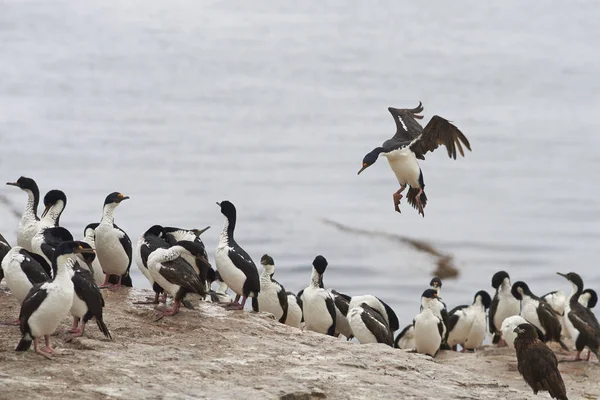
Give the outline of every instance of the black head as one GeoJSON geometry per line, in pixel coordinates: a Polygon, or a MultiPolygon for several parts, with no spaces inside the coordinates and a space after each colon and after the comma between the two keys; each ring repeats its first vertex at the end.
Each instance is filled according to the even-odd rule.
{"type": "Polygon", "coordinates": [[[89,229],[95,230],[99,225],[99,223],[91,223],[87,225],[84,230],[84,236],[89,229]]]}
{"type": "Polygon", "coordinates": [[[222,214],[229,218],[235,217],[236,215],[236,208],[230,201],[224,200],[224,201],[215,203],[221,208],[221,210],[222,214]]]}
{"type": "Polygon", "coordinates": [[[564,277],[577,287],[579,291],[582,291],[584,286],[582,278],[577,273],[571,272],[566,274],[560,273],[556,273],[559,275],[564,277]]]}
{"type": "Polygon", "coordinates": [[[323,257],[323,256],[320,255],[316,256],[313,262],[313,266],[318,273],[322,275],[323,275],[325,271],[328,264],[327,260],[323,257]]]}
{"type": "Polygon", "coordinates": [[[165,234],[163,226],[159,225],[154,225],[148,229],[145,233],[144,235],[155,236],[160,238],[164,238],[165,234]]]}
{"type": "Polygon", "coordinates": [[[113,192],[107,196],[105,200],[104,205],[116,203],[117,204],[124,200],[129,199],[129,196],[126,196],[119,192],[113,192]]]}
{"type": "Polygon", "coordinates": [[[428,299],[438,298],[438,295],[436,290],[432,289],[428,289],[424,291],[422,295],[422,298],[430,298],[428,299]]]}
{"type": "Polygon", "coordinates": [[[441,289],[442,287],[442,282],[440,278],[438,277],[434,277],[430,282],[430,287],[431,287],[435,289],[441,289]]]}
{"type": "Polygon", "coordinates": [[[502,284],[504,280],[508,278],[510,282],[510,278],[508,273],[504,271],[500,271],[496,273],[495,273],[492,279],[492,287],[497,290],[502,284]]]}
{"type": "Polygon", "coordinates": [[[95,252],[87,243],[79,241],[67,241],[59,244],[54,251],[53,256],[54,259],[58,258],[58,257],[63,255],[80,254],[86,254],[84,253],[90,254],[95,252]]]}
{"type": "Polygon", "coordinates": [[[44,197],[44,206],[47,208],[51,207],[52,205],[56,204],[60,201],[63,201],[64,205],[66,206],[67,199],[65,194],[63,191],[59,190],[50,190],[44,197]]]}
{"type": "Polygon", "coordinates": [[[582,292],[582,296],[588,294],[589,296],[588,305],[587,303],[587,308],[594,308],[597,303],[598,299],[598,296],[596,292],[592,289],[586,289],[582,292]]]}
{"type": "Polygon", "coordinates": [[[263,266],[266,265],[274,265],[274,261],[272,257],[267,254],[264,254],[261,258],[261,263],[263,266]]]}
{"type": "Polygon", "coordinates": [[[474,299],[474,303],[477,299],[477,297],[481,297],[481,302],[484,307],[486,310],[490,308],[492,300],[490,296],[486,291],[482,290],[480,290],[475,294],[474,299]]]}
{"type": "Polygon", "coordinates": [[[380,154],[383,150],[383,148],[379,147],[368,153],[364,156],[361,169],[358,171],[358,175],[367,168],[372,165],[376,162],[380,154]]]}
{"type": "Polygon", "coordinates": [[[38,187],[36,183],[33,179],[22,176],[15,182],[8,182],[5,184],[18,187],[23,190],[27,190],[31,191],[35,193],[39,193],[39,191],[38,187]]]}
{"type": "Polygon", "coordinates": [[[518,333],[517,334],[519,338],[534,339],[538,338],[538,335],[536,330],[533,325],[532,325],[528,323],[524,323],[519,325],[512,331],[516,333],[518,333]]]}
{"type": "Polygon", "coordinates": [[[526,295],[531,296],[531,293],[528,286],[525,282],[519,281],[518,281],[513,284],[511,291],[512,295],[518,300],[522,300],[522,294],[526,295]]]}
{"type": "Polygon", "coordinates": [[[79,242],[80,244],[86,251],[81,253],[82,256],[85,261],[88,265],[92,264],[96,257],[96,255],[93,249],[88,243],[84,242],[79,242]]]}

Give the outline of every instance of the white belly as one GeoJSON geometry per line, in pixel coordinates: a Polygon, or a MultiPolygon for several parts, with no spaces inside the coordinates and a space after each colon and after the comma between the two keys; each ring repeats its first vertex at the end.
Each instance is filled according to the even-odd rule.
{"type": "Polygon", "coordinates": [[[424,309],[415,319],[415,346],[418,353],[427,354],[433,357],[436,354],[440,347],[442,338],[439,333],[438,324],[440,320],[436,317],[433,314],[429,309],[424,309]]]}
{"type": "Polygon", "coordinates": [[[161,264],[159,262],[155,262],[151,256],[148,261],[149,272],[154,282],[161,286],[165,291],[165,292],[174,297],[176,297],[177,293],[180,289],[180,286],[172,283],[165,279],[160,273],[161,264]]]}
{"type": "Polygon", "coordinates": [[[154,280],[151,275],[150,272],[146,266],[144,266],[143,261],[141,255],[141,246],[145,244],[145,241],[143,237],[138,240],[135,251],[135,258],[136,264],[141,273],[144,275],[149,282],[151,286],[153,285],[154,281],[154,280]]]}
{"type": "Polygon", "coordinates": [[[579,335],[579,332],[574,326],[568,317],[568,314],[571,310],[570,305],[566,304],[565,311],[561,322],[564,323],[564,324],[569,335],[573,341],[575,343],[579,335]]]}
{"type": "Polygon", "coordinates": [[[506,318],[520,314],[520,302],[509,293],[505,294],[501,293],[499,295],[499,303],[494,316],[494,325],[499,332],[501,329],[502,323],[506,318]]]}
{"type": "Polygon", "coordinates": [[[459,318],[456,324],[448,336],[448,345],[453,346],[459,344],[463,346],[467,340],[473,324],[473,315],[469,315],[464,309],[456,312],[459,318]]]}
{"type": "Polygon", "coordinates": [[[537,309],[538,301],[532,300],[524,300],[523,303],[522,315],[528,322],[536,327],[545,335],[546,331],[542,326],[537,313],[537,309]]]}
{"type": "Polygon", "coordinates": [[[19,226],[19,230],[17,238],[17,245],[20,246],[29,251],[32,251],[31,241],[39,229],[37,220],[28,219],[21,219],[19,226]]]}
{"type": "Polygon", "coordinates": [[[16,249],[12,249],[10,253],[7,254],[2,262],[2,268],[4,272],[7,285],[20,304],[22,303],[32,286],[26,275],[21,268],[20,261],[25,257],[17,252],[12,252],[16,249]]]}
{"type": "Polygon", "coordinates": [[[514,348],[514,341],[518,335],[513,330],[519,325],[528,322],[524,318],[518,315],[517,315],[506,318],[502,323],[501,328],[502,336],[505,341],[510,348],[514,348]]]}
{"type": "Polygon", "coordinates": [[[88,308],[85,302],[81,299],[74,292],[73,298],[73,302],[71,307],[70,312],[73,317],[82,318],[87,313],[88,309],[88,308]]]}
{"type": "Polygon", "coordinates": [[[277,286],[269,282],[265,282],[261,280],[261,284],[260,291],[258,295],[258,304],[260,312],[267,312],[273,314],[276,320],[280,320],[283,315],[283,310],[279,302],[277,294],[277,286]]]}
{"type": "Polygon", "coordinates": [[[119,239],[122,235],[121,231],[116,230],[111,226],[104,224],[100,224],[96,230],[96,235],[95,240],[97,257],[104,272],[109,275],[123,275],[126,271],[129,264],[129,259],[119,239]]]}
{"type": "Polygon", "coordinates": [[[401,186],[408,184],[414,188],[419,188],[419,183],[420,169],[415,155],[407,149],[402,149],[391,152],[386,156],[390,166],[401,186]]]}
{"type": "Polygon", "coordinates": [[[215,254],[215,259],[216,267],[223,280],[232,291],[238,295],[243,296],[243,286],[246,280],[245,274],[235,266],[228,256],[228,247],[217,247],[215,254]]]}
{"type": "Polygon", "coordinates": [[[361,308],[357,307],[355,308],[349,309],[347,317],[348,322],[351,329],[356,339],[362,344],[374,343],[378,343],[376,338],[366,326],[363,321],[361,315],[365,311],[361,308]]]}
{"type": "Polygon", "coordinates": [[[474,315],[472,319],[472,324],[466,340],[463,347],[470,350],[474,350],[481,347],[486,336],[486,313],[481,309],[479,310],[474,310],[474,315]]]}
{"type": "Polygon", "coordinates": [[[43,335],[50,335],[54,333],[60,322],[67,317],[72,306],[74,292],[72,283],[63,289],[54,282],[53,287],[49,292],[48,295],[37,310],[33,312],[28,321],[33,337],[39,337],[43,335]]]}
{"type": "Polygon", "coordinates": [[[414,333],[414,327],[411,326],[404,334],[403,337],[398,340],[397,344],[400,349],[402,349],[411,350],[416,348],[414,333]]]}
{"type": "Polygon", "coordinates": [[[353,336],[353,331],[349,322],[348,318],[342,314],[340,310],[339,311],[336,306],[336,325],[335,329],[336,333],[339,333],[343,335],[347,338],[349,338],[353,336]]]}
{"type": "Polygon", "coordinates": [[[296,296],[292,294],[288,294],[288,311],[286,319],[285,324],[296,328],[300,328],[301,326],[302,315],[302,311],[300,307],[297,303],[296,296]]]}
{"type": "Polygon", "coordinates": [[[328,293],[324,289],[307,287],[302,294],[303,308],[306,329],[309,330],[321,333],[326,334],[333,323],[333,320],[326,306],[326,299],[330,298],[328,293]]]}

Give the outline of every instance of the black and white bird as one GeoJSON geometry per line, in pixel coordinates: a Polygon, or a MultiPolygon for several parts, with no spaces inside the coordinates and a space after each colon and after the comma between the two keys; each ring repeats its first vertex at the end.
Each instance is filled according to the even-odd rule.
{"type": "Polygon", "coordinates": [[[418,114],[424,110],[421,101],[418,107],[411,109],[404,109],[388,108],[396,123],[396,134],[390,139],[385,141],[381,146],[374,149],[363,158],[362,168],[358,171],[358,175],[367,168],[375,163],[380,155],[385,156],[400,185],[400,189],[393,194],[394,205],[395,211],[400,212],[399,205],[403,192],[408,184],[410,188],[407,193],[407,201],[423,215],[427,200],[424,190],[425,186],[422,171],[416,159],[426,160],[424,155],[435,150],[441,145],[446,146],[449,158],[456,159],[457,151],[464,157],[463,145],[471,151],[470,143],[461,131],[447,120],[437,115],[433,116],[424,129],[416,120],[424,117],[418,114]]]}
{"type": "Polygon", "coordinates": [[[286,322],[288,310],[288,298],[284,287],[273,278],[275,267],[273,258],[265,253],[261,258],[261,263],[263,270],[260,276],[260,291],[257,297],[252,298],[253,305],[253,309],[258,309],[258,311],[271,313],[281,324],[286,322]]]}
{"type": "Polygon", "coordinates": [[[444,324],[441,318],[434,313],[434,310],[438,308],[438,300],[437,292],[432,289],[428,289],[423,292],[421,299],[421,311],[415,318],[413,323],[414,327],[415,343],[415,348],[418,353],[424,354],[435,357],[440,349],[444,335],[444,324]]]}
{"type": "Polygon", "coordinates": [[[288,301],[288,311],[286,319],[284,323],[289,326],[297,328],[301,328],[303,319],[302,308],[295,293],[290,292],[286,292],[287,297],[288,301]]]}
{"type": "Polygon", "coordinates": [[[345,337],[349,340],[354,337],[348,317],[347,318],[349,309],[351,297],[345,294],[339,292],[330,288],[325,290],[327,290],[332,298],[333,298],[336,312],[336,329],[335,336],[343,335],[345,337]]]}
{"type": "Polygon", "coordinates": [[[70,312],[73,317],[73,327],[68,331],[72,334],[68,340],[84,335],[86,323],[93,318],[95,319],[98,327],[105,337],[112,341],[112,337],[103,319],[103,308],[105,304],[102,294],[94,278],[91,265],[96,256],[92,248],[88,243],[81,241],[80,244],[86,251],[77,254],[78,258],[81,255],[83,259],[73,264],[73,273],[72,280],[74,288],[74,293],[72,306],[70,312]],[[82,264],[88,265],[83,269],[82,264]]]}
{"type": "Polygon", "coordinates": [[[394,343],[394,347],[397,348],[407,350],[412,350],[416,348],[415,341],[414,328],[414,324],[410,324],[403,328],[403,329],[396,337],[394,343]]]}
{"type": "MultiPolygon", "coordinates": [[[[174,245],[178,242],[183,241],[195,241],[203,245],[203,241],[201,240],[200,236],[210,228],[208,225],[205,229],[186,229],[174,227],[165,227],[163,228],[165,236],[165,239],[169,244],[174,245]]],[[[207,259],[209,257],[206,255],[207,259]]]]}
{"type": "Polygon", "coordinates": [[[430,288],[436,291],[438,295],[438,300],[441,296],[442,282],[440,278],[439,277],[435,277],[431,279],[430,284],[430,288]]]}
{"type": "Polygon", "coordinates": [[[432,303],[434,314],[442,319],[443,323],[443,330],[442,349],[447,350],[449,349],[447,342],[449,331],[448,327],[449,323],[449,315],[446,304],[442,300],[441,294],[442,284],[442,280],[438,277],[433,277],[430,282],[430,288],[437,292],[437,302],[432,303]]]}
{"type": "Polygon", "coordinates": [[[512,294],[512,284],[508,273],[504,271],[498,271],[492,278],[491,284],[496,291],[492,301],[492,304],[489,310],[489,332],[493,335],[492,344],[504,345],[501,332],[502,322],[507,318],[516,315],[520,315],[520,302],[512,294]]]}
{"type": "Polygon", "coordinates": [[[161,311],[161,317],[167,315],[173,315],[177,313],[183,300],[188,293],[196,293],[203,297],[206,295],[206,286],[194,269],[183,256],[183,254],[191,254],[190,247],[194,242],[182,241],[168,248],[158,248],[151,253],[147,262],[149,271],[154,282],[164,289],[166,293],[170,294],[174,299],[173,308],[161,311]]]}
{"type": "Polygon", "coordinates": [[[165,239],[165,235],[164,228],[160,225],[152,225],[147,231],[142,234],[137,243],[135,253],[136,263],[140,271],[149,282],[155,293],[154,299],[149,302],[137,302],[144,304],[159,304],[159,295],[163,294],[163,302],[166,302],[166,293],[162,287],[157,283],[154,280],[148,268],[148,258],[152,252],[159,248],[165,249],[170,247],[170,245],[165,239]]]}
{"type": "Polygon", "coordinates": [[[564,343],[561,338],[561,323],[551,306],[544,300],[533,294],[525,282],[519,281],[514,283],[511,291],[514,297],[521,302],[521,316],[531,324],[538,330],[538,335],[541,340],[545,342],[552,341],[558,342],[564,350],[570,350],[564,343]]]}
{"type": "MultiPolygon", "coordinates": [[[[238,245],[234,238],[234,234],[237,218],[237,214],[235,206],[230,202],[226,200],[216,204],[221,207],[221,212],[224,216],[224,224],[215,253],[215,258],[216,268],[222,279],[227,285],[236,295],[234,302],[228,305],[228,309],[243,309],[248,297],[257,297],[260,291],[260,281],[257,268],[253,261],[243,248],[238,245]],[[241,305],[239,302],[241,296],[241,305]]],[[[252,311],[258,311],[254,307],[252,311]]]]}
{"type": "Polygon", "coordinates": [[[524,324],[529,324],[524,318],[519,315],[515,315],[505,319],[502,323],[501,330],[502,337],[506,343],[509,348],[514,348],[514,341],[517,337],[517,333],[515,330],[519,325],[524,324]]]}
{"type": "Polygon", "coordinates": [[[380,312],[370,307],[367,303],[363,302],[357,306],[349,309],[347,313],[347,317],[354,336],[361,344],[376,343],[382,343],[393,347],[394,343],[393,335],[388,324],[380,312]]]}
{"type": "Polygon", "coordinates": [[[33,179],[21,176],[16,182],[8,182],[5,184],[18,187],[27,193],[28,199],[26,205],[19,223],[19,229],[17,237],[17,245],[29,251],[32,251],[31,244],[31,240],[38,230],[39,219],[37,213],[40,197],[39,189],[36,183],[33,179]]]}
{"type": "MultiPolygon", "coordinates": [[[[93,276],[96,284],[99,285],[103,284],[106,278],[106,277],[98,259],[94,253],[93,260],[90,264],[86,263],[83,255],[78,255],[80,262],[80,266],[85,269],[89,269],[93,276]]],[[[84,230],[84,236],[82,241],[88,244],[91,248],[95,249],[95,230],[99,224],[97,223],[91,223],[86,226],[84,230]]]]}
{"type": "Polygon", "coordinates": [[[596,292],[592,289],[587,289],[583,290],[583,291],[579,298],[579,302],[584,306],[588,308],[594,308],[598,301],[598,296],[596,292]]]}
{"type": "Polygon", "coordinates": [[[321,287],[322,281],[322,277],[328,264],[324,256],[319,255],[314,258],[310,282],[309,286],[302,290],[299,296],[304,318],[305,329],[333,336],[335,335],[336,327],[336,311],[333,298],[329,292],[321,287]]]}
{"type": "Polygon", "coordinates": [[[113,192],[107,196],[104,202],[102,219],[95,231],[96,254],[106,276],[104,284],[99,287],[101,288],[110,287],[115,289],[120,287],[125,277],[128,277],[132,259],[132,244],[128,235],[114,223],[114,212],[116,207],[123,201],[130,198],[118,192],[113,192]],[[113,285],[110,282],[110,275],[118,275],[118,279],[117,284],[113,285]]]}
{"type": "Polygon", "coordinates": [[[54,252],[52,262],[57,272],[53,280],[34,285],[22,303],[19,319],[22,337],[15,351],[25,351],[29,349],[33,340],[35,352],[47,358],[51,358],[53,351],[50,341],[50,337],[55,331],[61,320],[67,316],[72,306],[74,293],[73,283],[71,279],[72,269],[75,263],[74,254],[91,251],[83,246],[82,242],[69,241],[61,243],[54,252]],[[46,346],[39,349],[38,340],[44,336],[46,346]]]}
{"type": "Polygon", "coordinates": [[[365,303],[378,312],[382,315],[392,333],[399,329],[399,322],[396,314],[390,306],[378,297],[371,295],[361,295],[357,296],[351,296],[348,308],[351,309],[359,306],[363,303],[365,303]]]}
{"type": "Polygon", "coordinates": [[[523,377],[525,381],[532,389],[535,395],[540,391],[548,391],[551,397],[560,400],[568,400],[564,383],[558,367],[558,361],[552,350],[538,338],[538,331],[530,324],[522,324],[515,328],[515,332],[517,336],[514,343],[518,362],[518,371],[523,377]]]}
{"type": "MultiPolygon", "coordinates": [[[[1,233],[0,235],[0,262],[1,262],[11,249],[11,245],[9,243],[4,237],[1,233]]],[[[2,268],[0,266],[0,284],[4,278],[4,273],[2,268]]]]}
{"type": "MultiPolygon", "coordinates": [[[[582,278],[577,274],[573,272],[567,274],[559,273],[557,274],[564,277],[572,284],[572,291],[567,306],[565,307],[566,325],[572,339],[574,340],[577,352],[575,361],[581,360],[580,356],[585,347],[595,354],[600,361],[600,324],[592,311],[580,303],[579,300],[584,286],[582,278]]],[[[588,361],[590,357],[590,353],[588,353],[588,361]]]]}
{"type": "Polygon", "coordinates": [[[449,332],[447,342],[449,346],[453,347],[460,344],[464,351],[474,351],[482,345],[487,333],[486,313],[490,306],[492,300],[489,294],[485,291],[481,290],[475,294],[472,305],[465,305],[457,306],[449,312],[449,324],[448,328],[449,332]]]}

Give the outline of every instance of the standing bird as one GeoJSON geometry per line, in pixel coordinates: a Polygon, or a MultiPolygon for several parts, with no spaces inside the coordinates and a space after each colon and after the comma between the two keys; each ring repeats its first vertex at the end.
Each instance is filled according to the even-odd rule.
{"type": "Polygon", "coordinates": [[[380,313],[372,308],[364,302],[356,307],[349,309],[347,315],[348,320],[354,336],[358,339],[361,344],[374,343],[382,343],[393,347],[394,343],[393,335],[386,321],[380,313]]]}
{"type": "MultiPolygon", "coordinates": [[[[600,359],[600,324],[592,311],[588,308],[582,305],[579,301],[584,286],[582,278],[577,274],[572,272],[567,274],[557,273],[562,276],[570,282],[572,286],[572,290],[568,304],[565,308],[566,324],[572,339],[574,340],[577,351],[574,361],[582,360],[580,356],[582,351],[586,347],[600,359]]],[[[589,361],[590,352],[587,358],[589,361]]]]}
{"type": "Polygon", "coordinates": [[[263,267],[263,271],[260,277],[260,291],[257,297],[252,298],[253,308],[261,312],[268,312],[274,315],[275,319],[281,323],[285,323],[288,311],[288,298],[284,287],[272,278],[275,270],[274,261],[272,257],[266,254],[261,257],[261,264],[263,267]]]}
{"type": "MultiPolygon", "coordinates": [[[[229,304],[227,308],[240,310],[244,308],[246,301],[248,297],[257,297],[260,291],[260,281],[258,271],[255,264],[245,250],[238,245],[234,238],[234,232],[236,224],[237,215],[235,206],[230,202],[226,200],[216,204],[221,207],[221,213],[225,216],[223,229],[221,233],[218,245],[215,252],[215,257],[216,267],[222,279],[236,294],[234,302],[229,304]],[[238,303],[241,296],[242,300],[241,304],[238,303]]],[[[253,307],[254,312],[258,310],[253,307]]]]}
{"type": "Polygon", "coordinates": [[[336,325],[336,311],[333,298],[329,292],[321,287],[322,277],[328,264],[326,259],[323,256],[319,255],[314,258],[310,284],[299,295],[305,323],[305,329],[333,336],[335,335],[336,325]]]}
{"type": "Polygon", "coordinates": [[[550,305],[544,300],[534,295],[530,290],[528,286],[525,282],[519,281],[514,283],[511,291],[514,297],[521,302],[521,315],[538,330],[538,337],[545,342],[552,341],[558,342],[564,350],[570,350],[564,343],[561,338],[561,324],[556,314],[550,305]]]}
{"type": "Polygon", "coordinates": [[[437,302],[432,303],[433,311],[435,315],[441,318],[443,322],[443,329],[442,350],[449,350],[450,348],[447,343],[449,331],[449,314],[446,305],[442,300],[441,294],[442,284],[442,280],[438,277],[434,277],[430,282],[430,288],[437,293],[437,302]]]}
{"type": "Polygon", "coordinates": [[[166,249],[170,247],[170,245],[165,239],[165,235],[164,228],[160,225],[154,225],[144,232],[137,242],[135,255],[138,268],[150,283],[155,293],[154,299],[148,298],[151,301],[136,302],[136,304],[159,304],[159,295],[163,294],[163,302],[166,302],[166,293],[162,287],[157,283],[154,280],[148,268],[148,259],[151,253],[160,248],[166,249]]]}
{"type": "Polygon", "coordinates": [[[394,347],[400,349],[411,350],[415,349],[416,345],[415,344],[414,325],[410,324],[405,327],[396,337],[394,343],[394,347]]]}
{"type": "Polygon", "coordinates": [[[506,271],[498,271],[492,278],[492,286],[496,291],[489,312],[489,331],[493,336],[492,342],[501,346],[506,345],[502,338],[501,330],[503,319],[520,314],[520,302],[511,293],[512,287],[509,275],[506,271]]]}
{"type": "Polygon", "coordinates": [[[166,293],[170,294],[175,299],[172,308],[162,312],[161,317],[167,315],[175,315],[179,310],[181,304],[187,293],[196,293],[202,296],[206,296],[205,285],[196,272],[183,256],[183,254],[190,253],[188,246],[191,242],[178,242],[177,244],[168,248],[158,248],[152,252],[148,258],[148,269],[154,282],[164,289],[166,293]]]}
{"type": "Polygon", "coordinates": [[[301,324],[303,320],[302,308],[299,301],[297,297],[294,293],[290,292],[286,292],[287,297],[288,301],[288,310],[285,322],[284,323],[289,326],[297,328],[301,328],[301,324]]]}
{"type": "MultiPolygon", "coordinates": [[[[105,281],[106,277],[98,259],[99,258],[94,255],[92,263],[88,265],[85,261],[83,255],[77,255],[81,262],[81,267],[85,269],[89,269],[93,276],[94,280],[97,285],[101,285],[105,281]]],[[[91,248],[95,248],[95,230],[99,224],[97,223],[91,223],[86,226],[84,230],[84,236],[82,241],[88,244],[91,248]]]]}
{"type": "Polygon", "coordinates": [[[39,218],[37,213],[40,197],[39,189],[36,183],[33,179],[21,176],[16,182],[6,182],[7,185],[15,186],[26,192],[28,195],[28,199],[23,213],[19,223],[19,229],[17,237],[17,245],[28,251],[32,251],[31,244],[31,240],[38,230],[39,218]]]}
{"type": "Polygon", "coordinates": [[[505,319],[502,323],[501,330],[502,336],[506,343],[509,348],[514,348],[514,341],[518,335],[515,331],[516,327],[522,324],[529,324],[524,318],[519,315],[515,315],[505,319]]]}
{"type": "Polygon", "coordinates": [[[481,290],[475,294],[473,304],[458,306],[449,312],[449,325],[448,327],[449,333],[447,342],[449,346],[453,347],[460,344],[464,351],[470,350],[473,351],[480,347],[485,339],[487,330],[486,323],[486,312],[489,308],[491,304],[491,298],[486,291],[481,290]]]}
{"type": "Polygon", "coordinates": [[[74,289],[73,303],[70,312],[73,317],[73,325],[69,332],[73,334],[70,336],[69,341],[84,334],[86,324],[90,319],[95,318],[98,327],[105,337],[112,341],[112,337],[103,319],[103,308],[105,304],[102,294],[93,276],[93,270],[91,266],[96,256],[92,248],[88,243],[81,241],[80,244],[86,251],[80,253],[76,256],[82,256],[83,259],[74,264],[72,280],[74,289]],[[85,264],[88,268],[83,268],[81,264],[85,264]]]}
{"type": "Polygon", "coordinates": [[[579,302],[584,306],[588,308],[594,308],[597,303],[598,300],[598,296],[596,292],[592,289],[587,289],[583,290],[583,291],[579,298],[579,302]]]}
{"type": "Polygon", "coordinates": [[[393,194],[394,205],[395,211],[400,212],[399,206],[402,194],[407,185],[411,185],[407,195],[407,201],[424,216],[424,208],[427,202],[427,198],[424,192],[425,185],[422,172],[416,159],[425,160],[424,155],[428,152],[432,152],[441,145],[446,146],[449,158],[456,159],[457,151],[464,157],[463,145],[471,152],[470,143],[461,131],[447,120],[437,115],[433,116],[424,129],[416,120],[424,118],[420,114],[423,110],[421,101],[416,109],[396,109],[389,106],[388,110],[392,115],[396,124],[396,134],[390,139],[385,141],[381,147],[377,147],[366,155],[363,159],[362,168],[358,171],[358,175],[367,168],[375,163],[380,155],[385,156],[400,185],[400,189],[393,194]]]}
{"type": "Polygon", "coordinates": [[[421,312],[415,318],[413,322],[415,339],[415,346],[417,353],[426,354],[432,357],[436,356],[441,346],[442,340],[444,336],[444,324],[441,318],[434,314],[434,310],[436,309],[438,300],[436,291],[432,289],[426,289],[422,295],[421,300],[421,312]]]}
{"type": "Polygon", "coordinates": [[[549,347],[539,339],[535,328],[530,324],[521,324],[514,329],[517,336],[514,342],[518,364],[518,371],[523,377],[525,381],[532,389],[535,395],[540,391],[548,391],[551,397],[560,400],[568,400],[566,393],[566,389],[561,375],[558,369],[558,362],[555,355],[549,347]]]}
{"type": "Polygon", "coordinates": [[[75,263],[74,254],[94,251],[84,247],[82,242],[69,241],[59,244],[53,255],[52,263],[57,272],[53,280],[34,285],[22,304],[19,318],[22,337],[15,351],[25,351],[29,349],[33,340],[35,352],[50,359],[53,352],[50,341],[50,337],[55,331],[62,319],[67,316],[73,302],[74,288],[71,278],[72,268],[75,263]],[[38,339],[44,337],[46,346],[41,350],[38,346],[38,339]]]}
{"type": "Polygon", "coordinates": [[[116,207],[123,201],[130,198],[118,192],[113,192],[107,196],[104,202],[102,219],[95,231],[96,254],[106,276],[104,284],[99,287],[104,288],[110,287],[115,289],[120,287],[124,278],[129,279],[129,271],[132,260],[132,244],[130,239],[127,234],[114,223],[114,212],[116,207]],[[109,282],[110,275],[118,275],[118,279],[117,284],[113,285],[109,282]]]}

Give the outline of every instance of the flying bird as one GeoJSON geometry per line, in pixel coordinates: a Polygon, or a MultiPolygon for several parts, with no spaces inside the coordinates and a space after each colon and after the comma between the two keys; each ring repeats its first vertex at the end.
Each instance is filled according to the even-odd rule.
{"type": "Polygon", "coordinates": [[[388,108],[396,123],[396,132],[394,136],[364,156],[362,166],[358,174],[375,163],[380,155],[386,157],[400,185],[400,189],[393,194],[395,211],[400,212],[399,206],[403,191],[410,186],[406,196],[408,203],[418,210],[424,218],[424,211],[427,201],[427,197],[424,192],[425,185],[422,172],[416,159],[424,160],[426,152],[432,152],[441,145],[445,146],[450,158],[456,159],[457,151],[464,157],[464,147],[471,151],[470,143],[462,132],[454,125],[444,118],[437,115],[433,116],[424,129],[416,120],[424,117],[418,114],[424,110],[420,101],[418,107],[411,109],[388,108]]]}

